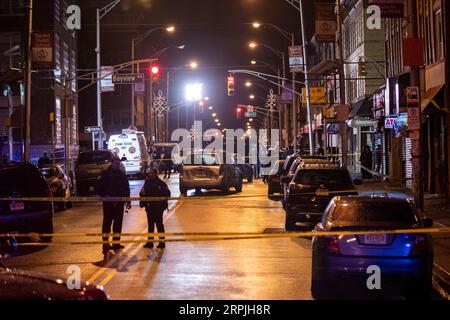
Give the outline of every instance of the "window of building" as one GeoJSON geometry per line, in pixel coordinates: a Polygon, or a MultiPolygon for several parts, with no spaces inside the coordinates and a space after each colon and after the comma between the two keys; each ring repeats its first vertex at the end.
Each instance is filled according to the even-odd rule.
{"type": "Polygon", "coordinates": [[[54,35],[55,49],[55,72],[54,70],[55,80],[59,83],[60,83],[61,71],[61,54],[60,37],[59,33],[55,33],[54,35]]]}
{"type": "Polygon", "coordinates": [[[54,3],[54,16],[56,21],[59,22],[60,22],[61,10],[61,4],[60,0],[55,0],[54,3]]]}
{"type": "Polygon", "coordinates": [[[56,144],[61,144],[62,142],[62,133],[61,114],[61,98],[57,96],[55,102],[55,140],[56,144]]]}
{"type": "Polygon", "coordinates": [[[435,9],[433,14],[434,30],[434,46],[435,60],[439,60],[444,58],[443,36],[442,26],[442,10],[439,6],[438,9],[435,9]]]}
{"type": "Polygon", "coordinates": [[[71,88],[74,93],[77,89],[77,82],[76,78],[77,74],[76,70],[77,70],[76,58],[76,54],[75,50],[72,49],[71,51],[70,60],[70,77],[73,79],[71,83],[71,88]]]}
{"type": "Polygon", "coordinates": [[[68,43],[64,41],[63,44],[63,64],[62,69],[64,76],[65,77],[70,76],[69,61],[69,47],[68,43]]]}
{"type": "Polygon", "coordinates": [[[72,127],[72,144],[77,144],[77,128],[78,124],[77,113],[77,108],[75,103],[73,106],[73,110],[72,127]]]}

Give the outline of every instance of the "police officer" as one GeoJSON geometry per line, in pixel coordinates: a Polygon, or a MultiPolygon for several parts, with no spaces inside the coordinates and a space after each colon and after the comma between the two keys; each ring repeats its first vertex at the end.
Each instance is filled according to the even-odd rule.
{"type": "MultiPolygon", "coordinates": [[[[140,207],[145,207],[148,221],[148,233],[154,233],[154,227],[156,223],[158,233],[164,233],[165,231],[163,221],[163,213],[168,207],[168,200],[164,200],[160,201],[140,201],[140,207]]],[[[140,193],[140,197],[170,197],[171,193],[166,183],[158,177],[158,169],[151,169],[140,193]]],[[[165,248],[164,237],[160,237],[159,240],[158,248],[165,248]]],[[[153,249],[153,242],[149,242],[143,247],[153,249]]],[[[148,240],[153,240],[154,236],[149,236],[148,240]]]]}
{"type": "MultiPolygon", "coordinates": [[[[121,168],[121,160],[118,156],[114,156],[108,169],[102,172],[101,176],[98,183],[98,192],[101,197],[130,197],[130,187],[126,175],[121,168]]],[[[110,234],[112,225],[113,233],[121,233],[125,201],[103,201],[103,217],[102,234],[110,234]]],[[[115,251],[124,248],[124,246],[118,243],[114,243],[112,247],[108,244],[109,236],[103,235],[103,254],[107,254],[110,249],[115,251]]],[[[112,241],[120,241],[120,236],[114,236],[112,241]]],[[[126,204],[127,209],[132,208],[129,200],[126,204]]]]}

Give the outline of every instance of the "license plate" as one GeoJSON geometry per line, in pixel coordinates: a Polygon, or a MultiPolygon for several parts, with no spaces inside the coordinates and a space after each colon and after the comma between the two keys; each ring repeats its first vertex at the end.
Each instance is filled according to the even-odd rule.
{"type": "Polygon", "coordinates": [[[383,245],[387,244],[387,235],[385,234],[370,234],[368,235],[364,235],[364,242],[365,244],[378,245],[383,245]]]}
{"type": "Polygon", "coordinates": [[[323,189],[320,189],[316,190],[316,195],[319,196],[328,196],[329,194],[329,190],[323,189]]]}
{"type": "Polygon", "coordinates": [[[12,202],[14,203],[10,203],[10,210],[13,211],[17,211],[24,210],[24,203],[22,202],[12,202]]]}

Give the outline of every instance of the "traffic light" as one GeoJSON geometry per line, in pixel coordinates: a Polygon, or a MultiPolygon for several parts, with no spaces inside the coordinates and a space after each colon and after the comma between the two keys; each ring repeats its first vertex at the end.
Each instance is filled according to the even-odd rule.
{"type": "Polygon", "coordinates": [[[235,94],[235,81],[233,76],[229,76],[228,79],[228,96],[234,96],[235,94]]]}
{"type": "Polygon", "coordinates": [[[366,63],[364,60],[360,59],[359,58],[358,67],[358,72],[359,76],[363,77],[366,76],[367,76],[366,63]]]}
{"type": "Polygon", "coordinates": [[[158,65],[152,65],[150,68],[149,72],[152,80],[153,82],[157,82],[159,78],[160,74],[160,69],[158,65]]]}
{"type": "Polygon", "coordinates": [[[236,117],[237,119],[241,119],[242,117],[243,112],[243,108],[241,106],[237,106],[236,109],[236,117]]]}

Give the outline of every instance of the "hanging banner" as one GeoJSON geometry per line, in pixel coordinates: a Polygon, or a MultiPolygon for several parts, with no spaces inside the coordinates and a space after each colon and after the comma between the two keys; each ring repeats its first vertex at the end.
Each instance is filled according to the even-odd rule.
{"type": "Polygon", "coordinates": [[[337,25],[335,11],[335,4],[331,3],[316,3],[315,6],[315,39],[319,42],[335,42],[335,38],[337,29],[337,25]]]}
{"type": "MultiPolygon", "coordinates": [[[[311,87],[309,88],[310,96],[310,101],[311,105],[325,105],[327,96],[326,89],[325,87],[311,87]]],[[[307,104],[306,90],[305,86],[303,89],[302,87],[302,104],[305,105],[307,104]]]]}
{"type": "Polygon", "coordinates": [[[289,58],[289,62],[290,72],[292,73],[296,73],[303,72],[304,70],[303,50],[302,46],[291,46],[288,48],[289,58]]]}
{"type": "Polygon", "coordinates": [[[54,56],[54,36],[53,32],[43,32],[39,31],[37,32],[33,32],[31,41],[32,45],[31,50],[32,68],[36,70],[51,70],[55,69],[54,56]]]}

